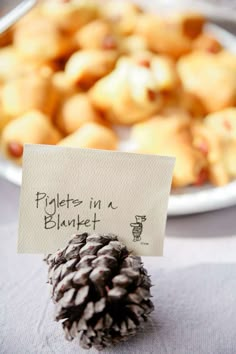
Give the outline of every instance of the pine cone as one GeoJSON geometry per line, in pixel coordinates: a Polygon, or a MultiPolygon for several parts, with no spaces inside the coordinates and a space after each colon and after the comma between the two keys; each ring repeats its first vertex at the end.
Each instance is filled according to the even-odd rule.
{"type": "Polygon", "coordinates": [[[125,340],[130,336],[135,334],[142,323],[154,308],[150,298],[150,291],[151,283],[146,271],[143,267],[140,257],[130,255],[126,247],[112,234],[95,234],[89,235],[86,233],[73,236],[66,247],[52,255],[47,256],[46,261],[49,266],[48,279],[52,287],[52,297],[56,305],[55,320],[63,320],[63,326],[67,340],[73,340],[81,331],[80,342],[82,347],[88,349],[92,346],[99,350],[125,340]]]}

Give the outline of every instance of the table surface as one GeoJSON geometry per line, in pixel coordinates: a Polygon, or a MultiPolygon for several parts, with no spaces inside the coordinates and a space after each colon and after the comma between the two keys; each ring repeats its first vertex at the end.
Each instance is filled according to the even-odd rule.
{"type": "MultiPolygon", "coordinates": [[[[132,338],[128,343],[122,344],[111,350],[104,351],[104,353],[126,354],[128,349],[131,354],[143,353],[176,354],[236,354],[236,306],[235,302],[236,284],[236,207],[223,210],[199,215],[167,219],[167,225],[164,258],[144,257],[145,265],[152,277],[153,286],[152,291],[155,308],[150,320],[136,337],[132,338]]],[[[18,209],[20,189],[6,181],[0,179],[0,235],[2,243],[0,249],[0,354],[17,354],[86,353],[79,346],[78,341],[69,342],[65,340],[60,324],[53,321],[53,305],[50,299],[48,286],[46,284],[47,270],[40,255],[16,255],[16,246],[18,209]]],[[[91,349],[90,353],[97,352],[91,349]]]]}

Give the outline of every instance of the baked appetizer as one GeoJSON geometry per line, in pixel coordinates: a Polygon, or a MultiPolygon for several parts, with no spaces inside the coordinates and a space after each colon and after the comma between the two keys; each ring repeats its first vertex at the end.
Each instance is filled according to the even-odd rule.
{"type": "Polygon", "coordinates": [[[208,130],[204,124],[197,124],[192,127],[193,137],[193,144],[198,151],[200,151],[205,157],[207,161],[206,172],[207,170],[207,179],[212,183],[217,186],[221,186],[227,184],[230,180],[223,157],[224,157],[224,147],[220,138],[215,133],[208,130]]]}
{"type": "Polygon", "coordinates": [[[44,114],[40,112],[35,110],[36,111],[31,111],[23,115],[12,121],[3,129],[1,139],[1,149],[5,156],[18,163],[22,162],[23,148],[24,144],[56,144],[61,138],[60,134],[52,124],[49,118],[44,114]]]}
{"type": "Polygon", "coordinates": [[[0,34],[0,47],[8,46],[9,45],[12,43],[13,31],[11,27],[10,29],[9,29],[4,32],[0,34]]]}
{"type": "Polygon", "coordinates": [[[151,14],[144,14],[140,16],[136,24],[135,33],[143,36],[146,40],[150,49],[155,52],[159,54],[163,54],[168,55],[174,58],[178,58],[183,55],[191,51],[192,44],[191,39],[187,36],[180,30],[170,23],[162,18],[151,14]]]}
{"type": "Polygon", "coordinates": [[[52,77],[52,83],[57,95],[60,102],[64,100],[65,98],[70,96],[80,91],[78,86],[70,80],[64,71],[58,71],[54,73],[52,77]]]}
{"type": "Polygon", "coordinates": [[[70,57],[66,63],[65,68],[65,72],[68,77],[71,81],[80,85],[84,88],[88,88],[93,85],[96,81],[109,73],[114,67],[117,56],[115,52],[113,51],[94,50],[81,50],[76,52],[70,57]]]}
{"type": "Polygon", "coordinates": [[[5,156],[20,163],[24,142],[104,149],[122,149],[135,147],[137,152],[172,155],[177,157],[172,187],[182,187],[210,182],[217,186],[226,184],[236,177],[236,55],[225,48],[215,35],[205,28],[206,20],[200,13],[167,14],[148,12],[130,1],[72,0],[42,0],[6,33],[0,36],[0,133],[0,146],[5,156]]]}
{"type": "Polygon", "coordinates": [[[204,52],[194,52],[181,58],[178,63],[178,71],[185,89],[199,98],[208,112],[215,112],[236,104],[236,78],[235,71],[228,65],[222,61],[218,55],[204,52]]]}
{"type": "Polygon", "coordinates": [[[142,53],[148,51],[148,45],[146,39],[139,35],[135,34],[134,34],[132,35],[131,35],[124,37],[120,43],[120,52],[125,55],[129,55],[142,53]]]}
{"type": "Polygon", "coordinates": [[[0,83],[4,83],[8,80],[13,79],[24,74],[36,69],[38,70],[41,68],[52,67],[51,63],[43,61],[37,59],[33,60],[22,56],[13,45],[9,45],[0,49],[0,83]]]}
{"type": "Polygon", "coordinates": [[[91,100],[95,107],[105,115],[106,119],[112,123],[118,124],[129,125],[148,118],[151,115],[160,109],[163,100],[156,81],[150,69],[141,65],[136,64],[132,59],[126,58],[121,58],[118,62],[116,67],[112,73],[97,82],[90,91],[91,100]]]}
{"type": "MultiPolygon", "coordinates": [[[[2,103],[1,95],[2,91],[2,88],[0,88],[0,135],[2,130],[2,129],[10,122],[12,118],[5,114],[3,110],[2,103]]],[[[0,137],[0,142],[1,140],[1,135],[0,137]]]]}
{"type": "Polygon", "coordinates": [[[231,179],[236,177],[236,135],[236,108],[231,107],[217,113],[213,113],[207,116],[199,126],[199,124],[193,127],[194,139],[194,145],[200,150],[205,153],[208,162],[209,178],[212,183],[216,185],[223,185],[229,182],[231,179]]]}
{"type": "Polygon", "coordinates": [[[201,35],[203,30],[203,27],[205,23],[205,19],[203,15],[199,13],[187,12],[185,13],[181,13],[171,14],[165,19],[166,23],[178,32],[187,37],[191,39],[195,39],[201,35]]]}
{"type": "Polygon", "coordinates": [[[126,35],[133,33],[135,26],[141,12],[142,12],[141,8],[133,3],[126,1],[108,1],[105,6],[100,6],[100,12],[101,16],[112,23],[116,31],[121,34],[126,35]]]}
{"type": "Polygon", "coordinates": [[[75,33],[75,41],[79,48],[84,49],[90,49],[111,50],[118,50],[120,43],[120,37],[115,33],[111,24],[101,19],[98,19],[91,22],[75,33]]]}
{"type": "Polygon", "coordinates": [[[185,116],[175,116],[173,115],[168,117],[156,116],[145,122],[140,123],[133,126],[131,134],[131,138],[133,142],[134,150],[140,153],[157,154],[171,156],[175,156],[176,160],[173,177],[173,187],[182,187],[188,185],[199,183],[199,179],[206,164],[203,154],[196,149],[192,144],[192,139],[190,127],[190,120],[185,116]]]}
{"type": "Polygon", "coordinates": [[[208,52],[213,53],[217,53],[221,51],[222,50],[222,46],[218,40],[213,36],[207,33],[203,33],[197,37],[193,42],[193,50],[205,51],[208,52]]]}
{"type": "Polygon", "coordinates": [[[56,102],[56,93],[52,83],[52,72],[48,70],[43,70],[38,71],[38,70],[31,71],[23,75],[10,80],[5,83],[2,89],[2,102],[3,112],[7,115],[14,117],[21,115],[25,113],[30,110],[34,109],[39,110],[47,114],[52,117],[55,108],[56,102]]]}
{"type": "Polygon", "coordinates": [[[60,129],[66,134],[70,134],[74,132],[78,129],[84,124],[90,122],[95,122],[99,120],[99,116],[92,105],[88,96],[86,93],[77,93],[65,99],[61,106],[57,115],[57,119],[56,123],[60,129]]]}
{"type": "Polygon", "coordinates": [[[58,145],[62,146],[82,148],[102,149],[107,150],[116,150],[118,145],[118,140],[115,133],[109,128],[104,126],[97,123],[91,123],[83,124],[83,126],[72,134],[61,140],[58,145]]]}
{"type": "Polygon", "coordinates": [[[236,107],[231,107],[233,108],[228,108],[220,112],[214,113],[209,115],[205,118],[204,123],[210,135],[211,134],[215,133],[220,140],[223,147],[223,153],[222,160],[224,163],[228,174],[230,179],[235,178],[236,176],[236,107]]]}
{"type": "Polygon", "coordinates": [[[96,2],[92,0],[55,0],[49,0],[42,2],[41,11],[43,15],[50,19],[50,21],[56,23],[59,27],[70,35],[73,32],[85,25],[92,20],[97,17],[98,13],[98,8],[96,2]]]}
{"type": "Polygon", "coordinates": [[[14,33],[14,45],[21,54],[25,57],[38,59],[43,60],[48,60],[60,58],[65,56],[69,54],[73,48],[72,41],[70,37],[61,28],[56,22],[45,16],[40,13],[35,14],[25,18],[17,24],[14,33]]]}

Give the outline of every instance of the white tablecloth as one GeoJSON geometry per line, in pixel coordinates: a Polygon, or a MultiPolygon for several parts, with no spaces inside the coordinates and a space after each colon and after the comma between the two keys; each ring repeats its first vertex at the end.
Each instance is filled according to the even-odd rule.
{"type": "MultiPolygon", "coordinates": [[[[145,258],[144,263],[151,275],[154,286],[152,291],[155,308],[150,320],[138,336],[134,337],[130,341],[104,353],[135,354],[236,354],[236,208],[230,208],[223,211],[193,216],[169,219],[167,225],[167,235],[165,243],[165,256],[161,258],[145,258]]],[[[17,220],[17,210],[19,194],[18,188],[0,179],[0,347],[0,354],[57,354],[88,353],[79,347],[78,341],[68,342],[64,339],[61,325],[53,321],[53,305],[50,300],[49,289],[46,284],[47,268],[40,255],[16,255],[17,220]]],[[[89,353],[97,353],[92,349],[89,353]]]]}

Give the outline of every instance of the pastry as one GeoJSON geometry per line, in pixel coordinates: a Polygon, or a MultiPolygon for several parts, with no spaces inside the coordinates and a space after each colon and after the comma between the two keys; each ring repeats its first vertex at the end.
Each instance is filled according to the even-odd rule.
{"type": "Polygon", "coordinates": [[[70,57],[65,66],[65,72],[68,77],[71,81],[80,85],[85,88],[92,86],[96,81],[109,73],[113,68],[117,57],[116,53],[112,51],[94,50],[82,50],[76,52],[70,57]]]}
{"type": "Polygon", "coordinates": [[[204,123],[206,127],[207,127],[209,131],[214,131],[222,140],[226,142],[231,141],[235,141],[236,143],[236,109],[235,107],[231,107],[215,113],[210,114],[205,118],[204,123]]]}
{"type": "Polygon", "coordinates": [[[204,28],[206,20],[202,15],[196,13],[172,14],[164,15],[145,12],[136,5],[127,1],[67,0],[38,1],[38,5],[13,26],[9,32],[0,36],[0,130],[3,134],[2,147],[6,156],[20,163],[24,142],[58,144],[68,146],[109,149],[117,149],[119,140],[111,128],[112,124],[131,126],[132,140],[137,152],[157,153],[176,156],[177,160],[174,174],[173,187],[201,184],[208,180],[215,185],[224,185],[236,176],[236,107],[236,55],[223,48],[220,42],[204,28]]]}
{"type": "Polygon", "coordinates": [[[172,91],[179,88],[180,84],[180,82],[175,65],[174,61],[170,58],[165,56],[159,56],[161,55],[157,56],[154,56],[151,61],[151,69],[154,77],[157,83],[159,90],[167,92],[172,91]]]}
{"type": "Polygon", "coordinates": [[[0,47],[3,47],[11,44],[12,42],[12,38],[13,32],[11,27],[10,29],[9,29],[4,32],[0,34],[0,47]]]}
{"type": "MultiPolygon", "coordinates": [[[[5,115],[2,111],[1,106],[0,109],[0,135],[3,129],[12,119],[10,117],[5,115]]],[[[0,140],[1,142],[1,137],[0,140]]]]}
{"type": "Polygon", "coordinates": [[[192,146],[192,140],[190,128],[190,120],[185,116],[175,116],[173,115],[169,117],[156,116],[145,122],[134,125],[131,132],[131,141],[133,142],[134,150],[140,153],[157,154],[171,156],[175,156],[176,160],[173,178],[173,187],[182,187],[188,185],[197,183],[206,163],[203,155],[192,146]]]}
{"type": "Polygon", "coordinates": [[[211,134],[216,134],[221,141],[223,148],[222,160],[224,163],[228,174],[231,179],[236,177],[236,153],[235,155],[236,149],[236,107],[232,107],[224,110],[220,112],[214,113],[209,115],[205,118],[204,123],[210,135],[211,134]]]}
{"type": "Polygon", "coordinates": [[[59,58],[63,57],[67,55],[72,51],[73,47],[72,40],[56,23],[45,16],[36,13],[33,17],[33,15],[27,20],[20,21],[17,25],[14,32],[14,45],[22,56],[29,58],[44,60],[50,60],[59,58]]]}
{"type": "MultiPolygon", "coordinates": [[[[134,64],[145,67],[149,69],[150,69],[152,60],[156,55],[156,54],[147,49],[143,50],[131,53],[127,53],[130,54],[125,57],[129,57],[129,61],[131,58],[134,64]]],[[[127,39],[130,37],[126,37],[127,39]]],[[[140,37],[139,35],[138,37],[140,37]]]]}
{"type": "Polygon", "coordinates": [[[161,91],[166,93],[174,90],[180,88],[180,80],[178,76],[174,61],[170,58],[166,56],[162,55],[156,55],[148,51],[141,51],[137,52],[133,52],[131,57],[133,60],[134,64],[148,69],[150,70],[154,79],[156,83],[156,87],[161,91]]]}
{"type": "Polygon", "coordinates": [[[161,111],[161,114],[168,115],[173,112],[182,112],[186,115],[187,115],[191,118],[193,118],[192,123],[196,119],[202,119],[204,118],[206,114],[206,110],[202,103],[200,99],[193,94],[187,92],[181,88],[177,88],[179,89],[173,91],[168,94],[165,95],[165,103],[161,111]]]}
{"type": "Polygon", "coordinates": [[[121,34],[126,35],[133,33],[137,20],[139,16],[142,11],[138,6],[133,3],[126,1],[108,1],[105,6],[100,6],[100,12],[103,18],[111,22],[115,28],[116,31],[121,34]]]}
{"type": "Polygon", "coordinates": [[[67,136],[58,143],[58,145],[62,146],[82,148],[102,149],[107,150],[115,150],[118,144],[118,140],[115,134],[111,129],[97,123],[91,122],[86,124],[85,124],[79,129],[72,134],[67,136]]]}
{"type": "Polygon", "coordinates": [[[41,67],[47,66],[48,64],[39,60],[28,60],[21,56],[14,46],[10,45],[2,48],[0,48],[0,83],[4,83],[6,81],[16,77],[24,74],[35,69],[37,69],[41,67]]]}
{"type": "Polygon", "coordinates": [[[2,104],[4,113],[9,116],[14,117],[21,115],[28,111],[32,109],[37,109],[43,112],[52,116],[55,108],[56,102],[56,94],[52,84],[52,73],[47,70],[40,70],[42,71],[35,70],[24,75],[8,81],[5,83],[2,89],[2,104]]]}
{"type": "Polygon", "coordinates": [[[87,94],[85,93],[77,93],[65,99],[60,108],[57,117],[56,123],[62,131],[66,134],[70,134],[74,132],[84,124],[88,122],[95,122],[99,120],[98,114],[93,107],[91,103],[87,94]]]}
{"type": "Polygon", "coordinates": [[[38,111],[31,111],[8,123],[2,131],[1,142],[1,150],[4,154],[4,155],[18,163],[21,163],[23,151],[23,147],[25,143],[32,144],[56,144],[61,138],[60,134],[51,123],[48,117],[42,113],[38,111]]]}
{"type": "Polygon", "coordinates": [[[41,10],[43,15],[49,18],[50,21],[55,23],[66,32],[71,33],[85,25],[92,20],[98,15],[98,10],[96,2],[92,0],[78,0],[62,1],[48,0],[43,2],[41,6],[41,10]]]}
{"type": "Polygon", "coordinates": [[[111,50],[117,50],[119,47],[120,38],[117,35],[113,30],[111,24],[101,19],[98,19],[91,22],[75,33],[75,40],[79,48],[84,49],[90,49],[111,50]]]}
{"type": "Polygon", "coordinates": [[[142,53],[148,51],[148,45],[146,40],[142,36],[134,34],[135,35],[131,35],[124,37],[120,43],[120,50],[122,54],[126,55],[130,55],[142,53]]]}
{"type": "Polygon", "coordinates": [[[202,33],[204,24],[205,24],[205,19],[203,15],[198,13],[193,13],[188,12],[184,13],[177,13],[166,17],[165,21],[177,31],[181,33],[185,36],[191,38],[189,39],[194,39],[198,37],[202,33]]]}
{"type": "Polygon", "coordinates": [[[12,46],[5,46],[7,47],[0,48],[0,82],[2,83],[5,81],[18,75],[19,72],[21,72],[23,63],[23,59],[18,56],[16,49],[12,46]]]}
{"type": "Polygon", "coordinates": [[[2,91],[2,88],[0,88],[0,141],[1,139],[1,132],[4,127],[11,121],[11,117],[10,117],[4,113],[2,105],[2,99],[1,95],[2,91]]]}
{"type": "Polygon", "coordinates": [[[235,75],[236,73],[236,54],[232,52],[230,52],[226,50],[221,50],[218,54],[217,56],[220,63],[224,65],[234,72],[235,75]]]}
{"type": "Polygon", "coordinates": [[[217,185],[223,185],[229,182],[232,178],[236,177],[236,154],[235,156],[236,148],[236,108],[232,107],[233,108],[228,108],[222,111],[210,114],[204,119],[202,125],[194,127],[194,145],[200,149],[204,149],[208,160],[210,173],[209,173],[211,182],[217,185]]]}
{"type": "Polygon", "coordinates": [[[203,33],[197,37],[193,42],[193,50],[197,50],[204,51],[212,53],[217,53],[221,51],[222,50],[222,46],[218,40],[213,36],[207,33],[203,33]]]}
{"type": "Polygon", "coordinates": [[[217,186],[221,186],[227,184],[230,180],[224,160],[224,146],[221,140],[216,133],[209,131],[204,124],[195,124],[192,129],[193,135],[193,144],[198,151],[200,151],[205,157],[207,161],[207,172],[208,178],[210,182],[217,186]]]}
{"type": "Polygon", "coordinates": [[[232,142],[228,144],[224,147],[224,152],[223,159],[228,173],[231,178],[236,178],[236,142],[232,142]]]}
{"type": "Polygon", "coordinates": [[[168,55],[174,58],[178,58],[183,55],[191,51],[192,44],[191,39],[183,34],[182,31],[178,30],[174,26],[163,19],[151,14],[143,14],[139,19],[136,24],[135,33],[143,36],[146,40],[150,49],[155,52],[159,54],[163,54],[168,55]]]}
{"type": "Polygon", "coordinates": [[[151,115],[159,110],[162,104],[162,97],[157,84],[150,69],[141,65],[136,64],[132,59],[126,58],[120,58],[116,67],[111,74],[101,79],[94,85],[90,91],[91,100],[95,107],[105,115],[106,119],[112,123],[119,124],[129,125],[148,118],[151,115]]]}
{"type": "Polygon", "coordinates": [[[195,52],[183,57],[179,61],[177,67],[181,80],[186,91],[196,95],[202,102],[208,112],[215,112],[236,104],[236,79],[235,72],[227,65],[221,61],[217,54],[213,54],[201,52],[195,52]]]}
{"type": "Polygon", "coordinates": [[[66,98],[66,97],[79,92],[79,88],[70,80],[64,71],[58,71],[53,74],[52,81],[53,86],[58,95],[59,99],[62,100],[66,98]]]}

